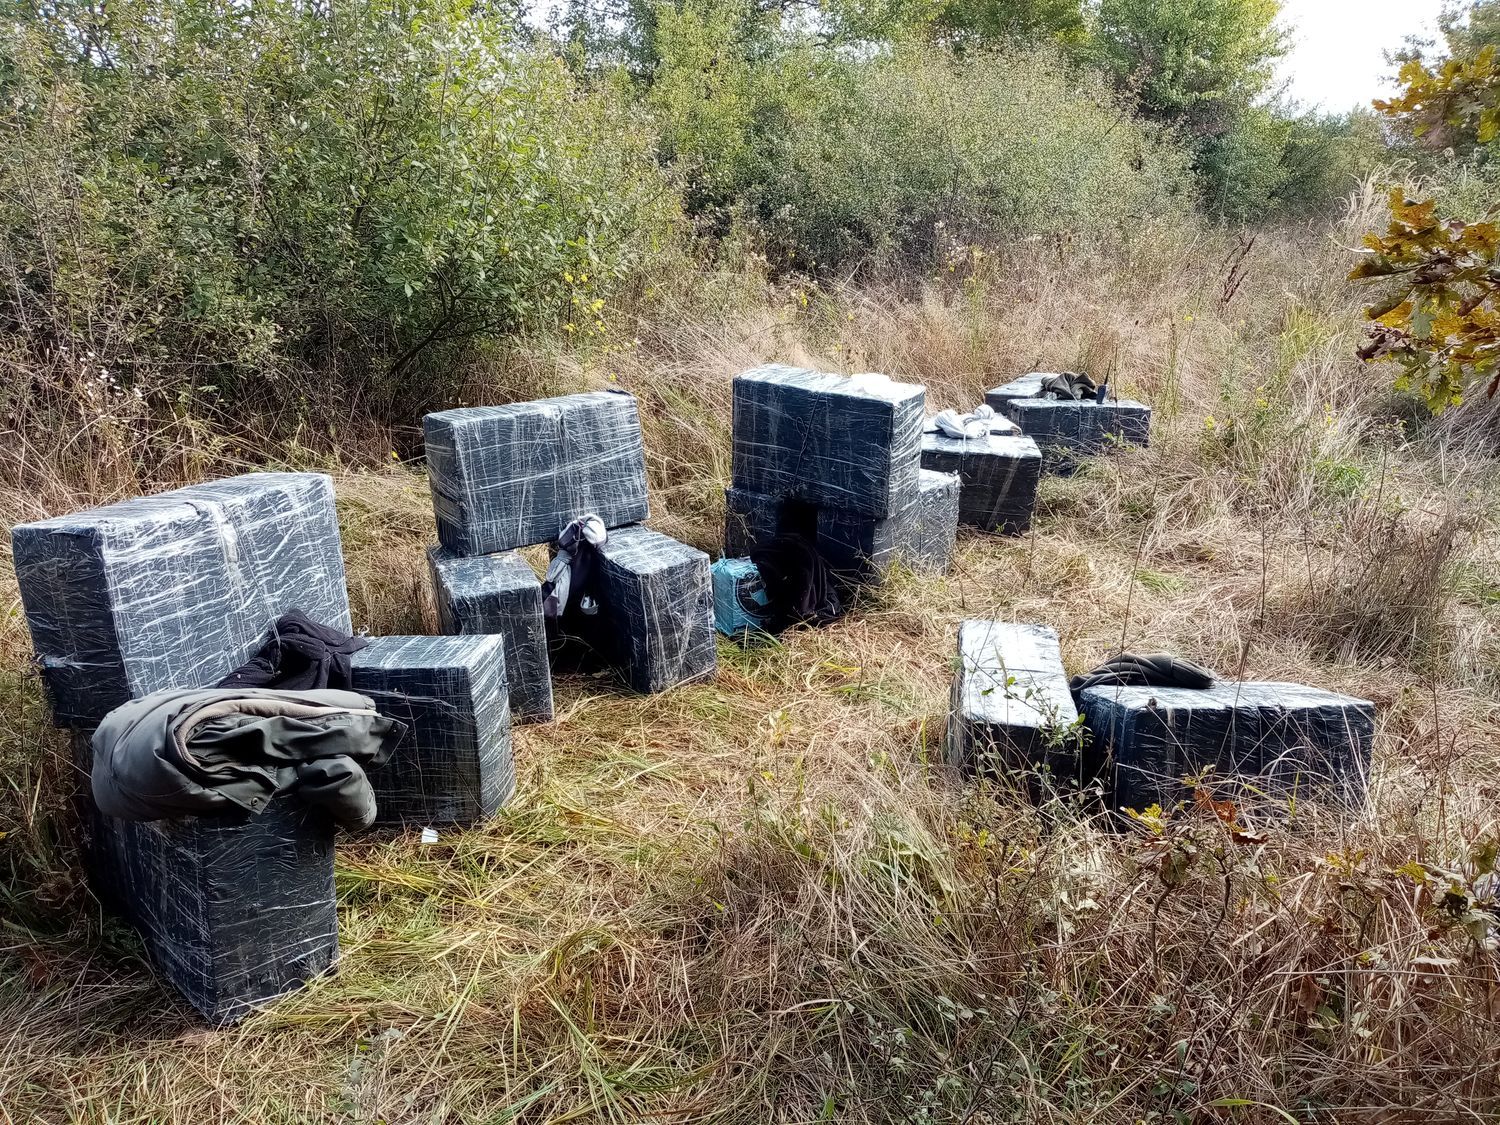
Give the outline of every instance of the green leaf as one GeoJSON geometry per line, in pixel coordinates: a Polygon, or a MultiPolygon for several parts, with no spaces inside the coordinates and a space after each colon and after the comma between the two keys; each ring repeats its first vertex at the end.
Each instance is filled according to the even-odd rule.
{"type": "Polygon", "coordinates": [[[1208,1102],[1207,1106],[1211,1108],[1254,1108],[1266,1110],[1277,1115],[1282,1119],[1294,1125],[1302,1125],[1298,1118],[1276,1106],[1263,1102],[1242,1098],[1225,1097],[1208,1102]]]}

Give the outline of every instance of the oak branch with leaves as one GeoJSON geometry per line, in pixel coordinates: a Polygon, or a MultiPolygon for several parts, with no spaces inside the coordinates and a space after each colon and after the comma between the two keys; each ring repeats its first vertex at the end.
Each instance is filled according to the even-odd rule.
{"type": "MultiPolygon", "coordinates": [[[[1434,200],[1412,200],[1399,188],[1390,196],[1391,223],[1386,233],[1366,235],[1363,258],[1350,275],[1353,280],[1385,280],[1390,292],[1365,310],[1372,321],[1369,338],[1358,354],[1365,360],[1393,360],[1403,367],[1396,386],[1420,391],[1435,411],[1460,402],[1467,389],[1482,385],[1491,396],[1500,388],[1500,226],[1494,221],[1500,204],[1477,223],[1439,217],[1434,200]]],[[[1418,137],[1435,130],[1472,129],[1480,144],[1494,139],[1500,130],[1500,57],[1488,46],[1469,60],[1450,59],[1435,71],[1417,59],[1407,62],[1400,73],[1405,88],[1398,98],[1374,103],[1378,110],[1407,120],[1418,137]]]]}

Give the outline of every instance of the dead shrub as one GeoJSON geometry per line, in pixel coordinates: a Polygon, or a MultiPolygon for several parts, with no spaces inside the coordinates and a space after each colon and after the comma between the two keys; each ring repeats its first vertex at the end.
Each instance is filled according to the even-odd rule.
{"type": "Polygon", "coordinates": [[[1270,605],[1269,619],[1280,622],[1288,633],[1305,639],[1327,658],[1338,660],[1431,658],[1441,653],[1445,636],[1446,602],[1452,591],[1451,565],[1477,527],[1452,506],[1434,510],[1413,510],[1371,499],[1355,503],[1345,515],[1319,534],[1307,533],[1299,545],[1304,573],[1300,581],[1270,605]]]}

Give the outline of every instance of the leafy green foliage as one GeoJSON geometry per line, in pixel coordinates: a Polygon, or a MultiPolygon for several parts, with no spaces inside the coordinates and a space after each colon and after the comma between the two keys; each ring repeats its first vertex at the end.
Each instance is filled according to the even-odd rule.
{"type": "Polygon", "coordinates": [[[1419,58],[1409,59],[1402,67],[1398,77],[1404,88],[1396,98],[1375,102],[1376,108],[1391,115],[1406,118],[1417,138],[1431,134],[1449,148],[1459,138],[1485,146],[1500,137],[1500,48],[1486,44],[1471,58],[1451,57],[1431,67],[1419,58]]]}
{"type": "Polygon", "coordinates": [[[1205,204],[1213,213],[1236,221],[1252,222],[1273,214],[1298,216],[1322,212],[1342,201],[1385,155],[1384,139],[1374,116],[1364,112],[1342,116],[1289,113],[1275,106],[1251,105],[1238,113],[1224,132],[1200,142],[1196,164],[1205,204]]]}
{"type": "Polygon", "coordinates": [[[1285,52],[1285,41],[1275,22],[1280,12],[1280,0],[1099,0],[1093,50],[1105,70],[1136,96],[1144,113],[1182,129],[1191,136],[1212,136],[1227,128],[1234,114],[1268,87],[1276,58],[1285,52]]]}
{"type": "Polygon", "coordinates": [[[1278,182],[1271,199],[1272,210],[1298,216],[1318,212],[1340,202],[1376,167],[1389,158],[1386,140],[1379,118],[1367,109],[1344,115],[1308,113],[1288,117],[1281,155],[1278,182]]]}
{"type": "MultiPolygon", "coordinates": [[[[1479,222],[1440,217],[1436,200],[1412,200],[1399,188],[1391,194],[1391,223],[1386,234],[1365,236],[1366,258],[1351,272],[1351,280],[1386,280],[1388,293],[1366,310],[1373,324],[1360,356],[1367,360],[1394,360],[1404,368],[1396,387],[1420,390],[1434,410],[1459,403],[1469,386],[1482,385],[1491,396],[1500,388],[1500,225],[1495,221],[1500,205],[1491,205],[1479,222]]],[[[1418,138],[1436,130],[1471,135],[1477,144],[1490,144],[1500,133],[1500,51],[1487,42],[1471,57],[1451,57],[1434,66],[1414,56],[1400,70],[1404,89],[1393,99],[1375,102],[1378,109],[1404,123],[1418,138]]]]}
{"type": "Polygon", "coordinates": [[[943,40],[958,45],[1045,42],[1077,43],[1083,39],[1085,32],[1084,14],[1079,0],[949,0],[938,7],[931,24],[943,40]]]}
{"type": "Polygon", "coordinates": [[[1494,221],[1471,223],[1437,218],[1435,202],[1409,200],[1399,188],[1391,197],[1391,223],[1386,235],[1366,235],[1367,256],[1351,274],[1352,279],[1391,279],[1394,283],[1386,299],[1366,310],[1375,323],[1361,357],[1365,359],[1395,359],[1406,369],[1397,382],[1398,389],[1420,389],[1435,410],[1461,401],[1467,386],[1483,381],[1492,395],[1500,384],[1500,228],[1494,221]]]}
{"type": "Polygon", "coordinates": [[[824,8],[842,38],[865,41],[917,37],[930,39],[960,49],[982,46],[1081,42],[1087,32],[1081,0],[835,0],[824,8]]]}
{"type": "Polygon", "coordinates": [[[473,341],[565,323],[582,332],[597,322],[598,304],[652,256],[673,223],[673,197],[650,159],[650,134],[618,97],[578,89],[559,60],[515,45],[508,22],[451,0],[411,0],[391,6],[352,4],[333,12],[285,0],[245,5],[225,0],[121,0],[108,6],[64,0],[35,11],[13,9],[0,41],[4,132],[0,198],[0,316],[17,330],[9,356],[17,366],[90,353],[125,390],[227,405],[251,397],[296,412],[290,376],[309,373],[334,381],[379,416],[403,416],[450,385],[452,358],[473,341]]]}
{"type": "Polygon", "coordinates": [[[777,264],[820,270],[844,269],[866,259],[925,258],[954,240],[1070,232],[1093,235],[1117,231],[1145,215],[1182,207],[1188,193],[1183,160],[1167,141],[1116,103],[1101,83],[1071,76],[1056,56],[1046,52],[974,52],[958,57],[932,46],[902,45],[865,62],[805,41],[766,56],[758,55],[751,22],[729,15],[721,4],[659,14],[661,67],[647,97],[659,116],[665,148],[685,176],[691,210],[716,230],[738,217],[754,220],[777,264]]]}
{"type": "MultiPolygon", "coordinates": [[[[1004,147],[1047,146],[1056,91],[1051,75],[1065,72],[1079,86],[1067,103],[1093,102],[1098,136],[1109,151],[1126,110],[1103,92],[1108,84],[1149,121],[1129,120],[1135,143],[1148,133],[1153,150],[1186,143],[1208,209],[1236,221],[1253,221],[1277,210],[1304,213],[1325,208],[1349,190],[1362,151],[1344,122],[1302,116],[1259,104],[1284,43],[1275,23],[1278,0],[1106,0],[1098,6],[1074,0],[826,0],[815,18],[803,18],[774,0],[569,0],[560,35],[596,69],[621,62],[643,87],[663,126],[663,153],[688,175],[690,209],[718,233],[737,217],[758,226],[785,227],[785,204],[808,213],[806,197],[789,198],[780,181],[799,175],[786,161],[807,156],[826,165],[807,174],[843,197],[828,220],[839,226],[815,248],[800,234],[790,247],[778,228],[770,232],[783,261],[843,263],[867,248],[910,242],[909,231],[891,231],[884,204],[907,206],[905,187],[935,176],[953,186],[953,169],[902,168],[893,192],[869,187],[883,171],[842,168],[844,153],[884,151],[883,130],[906,128],[895,118],[917,116],[871,102],[869,94],[925,46],[929,68],[976,66],[963,99],[941,101],[950,117],[922,122],[923,135],[964,139],[975,130],[968,117],[996,99],[983,82],[1009,83],[1008,102],[1037,110],[1029,120],[1002,110],[1013,129],[992,139],[1004,147]],[[811,129],[818,153],[785,152],[783,132],[811,129]],[[999,48],[1016,75],[973,58],[999,48]],[[1036,94],[1024,88],[1032,70],[1050,76],[1036,94]]],[[[1068,212],[1070,190],[1060,176],[1053,203],[1068,212]]]]}
{"type": "Polygon", "coordinates": [[[1500,46],[1500,0],[1474,0],[1470,3],[1447,5],[1439,18],[1439,26],[1447,55],[1453,57],[1474,57],[1486,46],[1500,46]]]}
{"type": "Polygon", "coordinates": [[[1446,98],[1433,88],[1450,64],[1472,65],[1486,47],[1500,48],[1500,0],[1475,0],[1469,3],[1448,3],[1439,16],[1437,41],[1409,38],[1406,47],[1390,56],[1399,67],[1395,80],[1407,89],[1396,99],[1376,104],[1393,110],[1392,124],[1411,146],[1420,162],[1423,153],[1451,153],[1466,158],[1483,157],[1483,145],[1472,126],[1447,114],[1446,98]],[[1440,94],[1436,102],[1426,105],[1395,105],[1415,94],[1418,101],[1433,93],[1440,94]],[[1412,86],[1407,81],[1413,77],[1420,79],[1412,86]]]}
{"type": "Polygon", "coordinates": [[[1276,24],[1280,0],[1101,0],[1090,53],[1122,90],[1133,96],[1143,114],[1176,130],[1191,148],[1205,203],[1213,212],[1238,221],[1259,218],[1271,209],[1287,173],[1282,164],[1291,131],[1290,116],[1255,103],[1272,82],[1274,62],[1285,50],[1285,39],[1276,24]]]}
{"type": "Polygon", "coordinates": [[[1268,212],[1283,181],[1283,159],[1291,130],[1291,121],[1265,107],[1253,106],[1239,113],[1224,132],[1201,141],[1196,167],[1202,182],[1205,204],[1218,215],[1241,221],[1257,219],[1268,212]]]}

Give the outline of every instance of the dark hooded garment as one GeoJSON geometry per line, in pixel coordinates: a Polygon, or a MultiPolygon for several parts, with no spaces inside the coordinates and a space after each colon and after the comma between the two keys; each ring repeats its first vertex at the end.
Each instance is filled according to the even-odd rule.
{"type": "Polygon", "coordinates": [[[1136,686],[1177,687],[1199,690],[1211,687],[1217,678],[1212,671],[1190,661],[1167,654],[1137,654],[1125,652],[1090,671],[1071,678],[1070,689],[1075,696],[1087,688],[1110,686],[1136,686]]]}
{"type": "Polygon", "coordinates": [[[259,649],[249,661],[221,680],[217,686],[224,688],[268,688],[289,691],[309,691],[329,688],[345,690],[352,688],[351,656],[368,644],[367,638],[349,635],[313,620],[301,610],[291,610],[276,620],[259,649]]]}
{"type": "Polygon", "coordinates": [[[106,715],[93,737],[92,789],[97,806],[107,815],[145,822],[187,815],[258,815],[272,798],[284,793],[327,809],[339,823],[354,830],[368,827],[376,817],[376,799],[365,770],[384,764],[407,729],[403,723],[379,714],[371,698],[343,690],[293,691],[242,689],[170,689],[128,702],[106,715]]]}
{"type": "Polygon", "coordinates": [[[766,597],[765,626],[770,632],[779,632],[796,624],[827,625],[842,615],[843,607],[833,571],[808,538],[795,533],[782,533],[764,545],[753,548],[750,557],[760,573],[766,597]]]}
{"type": "Polygon", "coordinates": [[[1098,387],[1094,380],[1084,373],[1071,371],[1050,375],[1043,379],[1036,397],[1049,397],[1065,400],[1077,401],[1092,400],[1096,397],[1098,387]]]}
{"type": "Polygon", "coordinates": [[[607,541],[608,533],[600,516],[590,514],[570,521],[552,547],[552,556],[542,587],[544,617],[549,620],[576,616],[580,613],[589,616],[597,614],[601,584],[601,569],[598,548],[607,541]]]}

